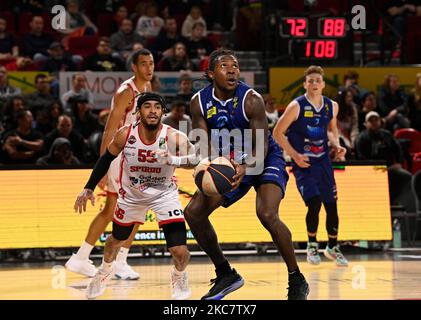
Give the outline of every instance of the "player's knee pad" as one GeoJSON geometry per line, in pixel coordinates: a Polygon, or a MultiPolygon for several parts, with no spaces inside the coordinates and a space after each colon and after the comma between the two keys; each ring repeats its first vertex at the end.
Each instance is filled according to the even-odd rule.
{"type": "Polygon", "coordinates": [[[171,223],[163,225],[162,227],[165,237],[167,245],[168,249],[169,248],[182,245],[186,245],[186,226],[184,222],[173,222],[175,223],[171,223]]]}
{"type": "Polygon", "coordinates": [[[134,224],[133,224],[129,226],[124,226],[120,225],[113,221],[113,225],[112,234],[113,238],[120,241],[124,241],[128,239],[133,230],[134,226],[134,224]]]}

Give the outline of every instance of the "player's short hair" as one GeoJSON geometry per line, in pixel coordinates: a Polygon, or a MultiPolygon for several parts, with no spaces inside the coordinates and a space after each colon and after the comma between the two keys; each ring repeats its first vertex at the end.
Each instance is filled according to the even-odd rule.
{"type": "Polygon", "coordinates": [[[319,74],[323,77],[324,75],[324,71],[322,67],[314,65],[310,65],[304,72],[304,78],[306,79],[307,76],[314,73],[319,74]]]}
{"type": "Polygon", "coordinates": [[[235,57],[235,55],[234,51],[227,49],[222,48],[215,50],[210,54],[208,62],[208,68],[205,74],[205,78],[210,82],[212,83],[213,82],[209,76],[208,75],[207,71],[214,71],[217,61],[220,57],[227,55],[231,55],[235,57]]]}
{"type": "Polygon", "coordinates": [[[145,48],[139,50],[134,53],[133,54],[131,58],[131,63],[133,64],[137,64],[139,57],[139,56],[143,56],[152,55],[151,51],[145,48]]]}

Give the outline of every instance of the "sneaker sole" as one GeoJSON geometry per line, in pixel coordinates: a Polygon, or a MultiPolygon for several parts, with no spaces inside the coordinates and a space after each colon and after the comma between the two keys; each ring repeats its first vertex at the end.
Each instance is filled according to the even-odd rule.
{"type": "Polygon", "coordinates": [[[134,277],[122,277],[116,274],[115,274],[113,278],[111,279],[116,280],[134,281],[140,279],[140,276],[134,277]]]}
{"type": "Polygon", "coordinates": [[[65,269],[71,272],[75,273],[91,278],[95,276],[96,272],[96,271],[95,269],[95,273],[91,274],[85,273],[81,271],[68,266],[66,263],[65,268],[65,269]]]}
{"type": "Polygon", "coordinates": [[[307,258],[307,262],[312,265],[320,265],[321,261],[315,262],[308,259],[307,258]]]}
{"type": "Polygon", "coordinates": [[[178,297],[172,296],[172,299],[175,300],[186,300],[190,298],[192,294],[191,291],[189,293],[184,295],[180,297],[178,297]]]}
{"type": "Polygon", "coordinates": [[[333,261],[334,261],[337,259],[331,255],[326,251],[324,251],[324,256],[329,259],[333,261]]]}
{"type": "Polygon", "coordinates": [[[244,280],[242,277],[241,279],[237,281],[227,288],[215,295],[204,299],[202,300],[222,300],[225,296],[234,291],[239,289],[240,288],[244,285],[244,280]]]}

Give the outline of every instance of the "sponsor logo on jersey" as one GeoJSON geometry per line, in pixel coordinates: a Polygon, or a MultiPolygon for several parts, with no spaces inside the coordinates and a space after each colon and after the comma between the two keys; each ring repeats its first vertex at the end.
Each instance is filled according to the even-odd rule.
{"type": "Polygon", "coordinates": [[[165,149],[166,139],[164,137],[160,137],[159,142],[159,149],[165,149]]]}
{"type": "Polygon", "coordinates": [[[310,118],[314,117],[314,115],[313,111],[305,111],[304,113],[304,117],[306,118],[310,118]]]}
{"type": "Polygon", "coordinates": [[[238,103],[238,98],[236,95],[233,100],[233,108],[235,109],[237,107],[238,103]]]}
{"type": "Polygon", "coordinates": [[[213,105],[212,101],[210,101],[206,104],[206,108],[207,110],[211,108],[213,105]]]}
{"type": "Polygon", "coordinates": [[[128,143],[130,144],[134,144],[136,141],[136,140],[135,136],[131,135],[128,139],[128,143]]]}
{"type": "Polygon", "coordinates": [[[310,106],[306,106],[305,105],[304,110],[312,110],[312,107],[310,106]]]}
{"type": "Polygon", "coordinates": [[[208,111],[207,109],[207,119],[208,119],[212,117],[217,114],[216,106],[211,107],[208,111]]]}
{"type": "Polygon", "coordinates": [[[157,174],[161,173],[162,168],[158,167],[154,167],[136,166],[130,166],[130,172],[138,172],[153,173],[157,173],[157,174]]]}

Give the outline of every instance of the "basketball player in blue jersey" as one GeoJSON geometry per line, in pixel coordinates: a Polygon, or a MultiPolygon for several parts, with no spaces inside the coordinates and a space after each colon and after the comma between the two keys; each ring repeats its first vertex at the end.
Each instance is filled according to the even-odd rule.
{"type": "Polygon", "coordinates": [[[287,227],[279,218],[279,205],[284,195],[288,177],[282,152],[269,132],[263,99],[259,94],[245,84],[239,81],[240,72],[238,60],[232,51],[220,49],[211,53],[209,60],[209,68],[206,75],[211,84],[203,89],[193,96],[190,105],[193,129],[201,129],[208,133],[208,139],[205,143],[210,143],[211,129],[226,129],[230,131],[234,129],[251,129],[253,138],[252,149],[253,156],[256,156],[256,144],[264,144],[264,156],[260,157],[265,169],[258,175],[245,175],[247,164],[235,162],[236,174],[234,178],[233,190],[223,195],[211,197],[207,196],[198,189],[185,209],[185,217],[195,238],[200,246],[207,254],[215,265],[217,278],[210,281],[214,285],[202,299],[207,300],[218,300],[244,285],[244,280],[230,265],[223,253],[218,243],[217,236],[209,219],[212,212],[220,206],[227,207],[239,200],[254,186],[257,193],[256,200],[257,216],[262,224],[269,232],[288,268],[289,278],[288,299],[295,300],[305,300],[309,292],[309,287],[297,264],[291,238],[291,234],[287,227]],[[264,132],[263,141],[256,141],[257,133],[260,129],[264,132]]]}
{"type": "Polygon", "coordinates": [[[320,211],[322,202],[327,213],[326,224],[328,236],[328,244],[324,252],[325,257],[335,261],[338,266],[347,266],[348,262],[340,251],[337,241],[339,220],[338,218],[336,186],[332,167],[329,157],[328,141],[335,152],[335,160],[344,160],[346,149],[340,146],[336,118],[338,111],[337,103],[322,95],[325,84],[323,79],[324,71],[320,66],[310,66],[304,73],[305,78],[304,87],[306,91],[305,95],[298,97],[289,104],[274,129],[274,137],[280,145],[291,157],[293,161],[292,168],[296,181],[298,189],[308,209],[306,220],[308,237],[307,254],[307,261],[311,264],[319,265],[320,257],[318,253],[317,233],[320,211]]]}

